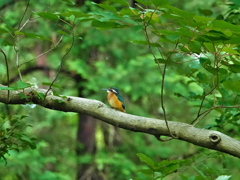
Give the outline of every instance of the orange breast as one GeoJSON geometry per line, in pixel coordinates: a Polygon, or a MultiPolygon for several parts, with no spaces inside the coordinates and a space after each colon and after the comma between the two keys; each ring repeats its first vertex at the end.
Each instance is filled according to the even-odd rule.
{"type": "Polygon", "coordinates": [[[110,92],[108,94],[108,101],[111,107],[112,107],[123,112],[125,112],[125,110],[122,105],[123,105],[121,101],[119,101],[117,97],[114,93],[110,92]]]}

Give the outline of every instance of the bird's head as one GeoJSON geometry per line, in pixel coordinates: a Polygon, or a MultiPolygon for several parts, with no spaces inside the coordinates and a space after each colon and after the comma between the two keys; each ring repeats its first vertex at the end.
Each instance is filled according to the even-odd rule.
{"type": "Polygon", "coordinates": [[[101,89],[107,91],[108,93],[111,92],[115,94],[119,94],[119,90],[118,89],[114,87],[111,87],[107,89],[101,89]]]}

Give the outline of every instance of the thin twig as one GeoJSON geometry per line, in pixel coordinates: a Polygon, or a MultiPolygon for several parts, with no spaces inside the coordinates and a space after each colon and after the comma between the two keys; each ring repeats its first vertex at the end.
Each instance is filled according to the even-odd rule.
{"type": "MultiPolygon", "coordinates": [[[[172,138],[178,138],[174,135],[173,135],[169,127],[167,119],[166,111],[164,103],[164,91],[165,77],[167,65],[168,61],[170,58],[172,54],[173,53],[169,54],[169,55],[166,60],[164,66],[163,70],[162,70],[159,62],[158,62],[156,57],[152,49],[150,40],[149,36],[147,32],[147,27],[151,19],[151,18],[156,11],[158,9],[155,9],[154,13],[153,11],[147,23],[145,23],[143,22],[144,27],[144,31],[148,44],[149,50],[150,48],[151,53],[153,56],[156,63],[157,63],[162,75],[161,88],[161,106],[163,111],[164,119],[166,123],[166,126],[172,138]]],[[[160,49],[158,47],[158,50],[162,57],[163,59],[163,56],[160,49]]],[[[174,49],[174,51],[177,47],[178,43],[176,43],[176,45],[174,49]]]]}
{"type": "Polygon", "coordinates": [[[240,105],[236,105],[228,106],[220,105],[218,106],[214,106],[207,110],[199,114],[200,120],[198,118],[192,125],[194,126],[198,124],[203,118],[213,110],[215,109],[222,108],[222,109],[227,108],[240,108],[240,105]],[[202,115],[204,117],[201,117],[202,115]]]}
{"type": "Polygon", "coordinates": [[[14,49],[16,53],[16,64],[19,76],[21,81],[23,81],[22,78],[22,77],[19,64],[19,53],[18,46],[16,45],[14,45],[14,49]]]}
{"type": "Polygon", "coordinates": [[[18,27],[19,31],[21,28],[21,24],[23,20],[25,15],[26,15],[30,2],[30,0],[28,0],[26,7],[22,16],[19,23],[18,27]]]}
{"type": "MultiPolygon", "coordinates": [[[[201,111],[203,107],[203,104],[207,96],[209,95],[218,87],[219,83],[219,61],[217,55],[218,57],[218,53],[216,51],[214,54],[215,56],[214,61],[215,59],[214,65],[216,69],[216,85],[213,81],[214,86],[212,88],[208,93],[204,94],[204,95],[200,104],[196,118],[190,123],[193,125],[195,125],[199,123],[201,121],[197,119],[201,116],[202,116],[201,111]]],[[[205,111],[205,113],[209,112],[207,111],[209,110],[205,111]]],[[[211,107],[210,110],[211,112],[211,107]]],[[[202,117],[201,120],[203,119],[202,117]]]]}
{"type": "MultiPolygon", "coordinates": [[[[14,46],[14,49],[16,53],[16,64],[20,80],[23,81],[22,78],[22,77],[19,64],[19,48],[17,44],[18,40],[19,40],[17,35],[16,37],[16,41],[14,42],[16,42],[14,46]]],[[[21,27],[21,24],[23,20],[25,15],[26,15],[27,10],[29,6],[30,0],[28,0],[27,4],[22,16],[18,25],[18,29],[19,31],[25,26],[28,21],[27,21],[23,24],[25,25],[21,27]]]]}
{"type": "Polygon", "coordinates": [[[19,32],[20,31],[24,28],[31,18],[27,19],[23,25],[19,28],[19,32]]]}
{"type": "Polygon", "coordinates": [[[40,54],[32,59],[29,60],[20,64],[19,67],[21,67],[21,66],[34,60],[48,53],[57,47],[58,45],[61,41],[63,37],[63,34],[55,45],[54,43],[54,46],[48,50],[40,54]]]}
{"type": "Polygon", "coordinates": [[[57,79],[61,71],[63,66],[64,60],[66,57],[70,52],[71,51],[75,41],[74,27],[73,29],[72,32],[72,42],[70,47],[64,55],[61,60],[60,65],[58,69],[57,73],[55,77],[51,83],[48,89],[45,94],[44,99],[45,100],[49,91],[50,91],[54,83],[57,79]]]}
{"type": "MultiPolygon", "coordinates": [[[[10,80],[9,69],[8,61],[7,57],[5,53],[1,48],[0,51],[3,55],[5,60],[6,67],[7,77],[7,85],[9,88],[10,84],[10,80]]],[[[10,90],[8,90],[7,97],[7,102],[11,101],[10,100],[10,90]]]]}
{"type": "MultiPolygon", "coordinates": [[[[168,125],[167,117],[164,103],[164,94],[165,78],[167,66],[171,56],[172,56],[173,53],[170,53],[168,57],[167,56],[163,69],[162,78],[161,87],[162,85],[161,90],[161,104],[162,108],[165,121],[170,134],[173,138],[177,138],[176,136],[172,134],[168,125]]],[[[174,48],[174,51],[177,47],[179,42],[177,42],[174,48]]]]}

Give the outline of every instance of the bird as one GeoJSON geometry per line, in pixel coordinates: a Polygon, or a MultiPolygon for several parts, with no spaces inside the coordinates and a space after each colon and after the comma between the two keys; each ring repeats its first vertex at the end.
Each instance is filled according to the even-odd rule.
{"type": "Polygon", "coordinates": [[[108,95],[107,94],[108,101],[111,107],[117,110],[124,112],[126,112],[124,102],[122,96],[120,94],[118,89],[114,87],[111,87],[107,89],[101,89],[107,91],[108,95]]]}

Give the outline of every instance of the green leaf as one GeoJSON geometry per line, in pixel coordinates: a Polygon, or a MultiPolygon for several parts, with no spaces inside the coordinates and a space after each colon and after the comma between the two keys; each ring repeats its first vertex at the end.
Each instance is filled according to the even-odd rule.
{"type": "Polygon", "coordinates": [[[212,124],[208,124],[204,126],[204,129],[210,129],[214,127],[216,127],[216,125],[212,124]]]}
{"type": "Polygon", "coordinates": [[[23,89],[26,88],[34,86],[33,85],[29,83],[21,82],[23,81],[18,81],[16,86],[12,87],[15,89],[13,90],[23,89]]]}
{"type": "Polygon", "coordinates": [[[27,145],[32,149],[36,149],[36,143],[34,142],[35,140],[35,138],[30,138],[26,136],[23,136],[19,139],[23,142],[24,142],[25,145],[27,145]]]}
{"type": "Polygon", "coordinates": [[[0,28],[0,34],[7,33],[9,32],[5,29],[1,27],[0,28]]]}
{"type": "Polygon", "coordinates": [[[74,1],[70,0],[62,0],[60,1],[65,2],[71,5],[75,5],[76,3],[74,1]]]}
{"type": "Polygon", "coordinates": [[[233,55],[234,54],[239,54],[237,51],[230,47],[225,47],[221,50],[223,51],[233,55]]]}
{"type": "Polygon", "coordinates": [[[133,26],[130,28],[134,31],[144,30],[142,29],[144,28],[143,25],[135,25],[137,26],[133,26]]]}
{"type": "Polygon", "coordinates": [[[77,11],[72,11],[68,10],[67,12],[61,13],[59,14],[62,16],[64,16],[69,17],[73,15],[74,16],[77,18],[84,17],[89,17],[92,15],[87,14],[77,11]]]}
{"type": "Polygon", "coordinates": [[[186,160],[164,160],[162,161],[157,163],[157,166],[159,170],[164,167],[166,167],[170,165],[173,165],[182,163],[186,160]]]}
{"type": "Polygon", "coordinates": [[[167,35],[166,38],[171,41],[175,41],[179,39],[180,36],[178,34],[175,34],[171,35],[167,35]]]}
{"type": "Polygon", "coordinates": [[[231,178],[231,175],[220,175],[222,176],[218,176],[215,180],[227,180],[231,178]]]}
{"type": "Polygon", "coordinates": [[[202,16],[194,16],[193,19],[198,23],[203,24],[207,24],[213,21],[214,19],[215,18],[210,18],[202,16]]]}
{"type": "Polygon", "coordinates": [[[152,169],[154,168],[155,164],[153,160],[149,157],[144,154],[140,153],[137,153],[137,155],[141,161],[145,163],[152,169]]]}
{"type": "MultiPolygon", "coordinates": [[[[132,42],[143,45],[149,45],[147,41],[135,40],[129,42],[132,42]]],[[[155,47],[161,47],[160,44],[156,43],[150,43],[150,46],[155,47]]]]}
{"type": "Polygon", "coordinates": [[[64,35],[70,35],[66,32],[61,30],[58,30],[57,33],[64,35]]]}
{"type": "Polygon", "coordinates": [[[0,90],[15,90],[13,87],[2,86],[1,85],[0,90]]]}
{"type": "Polygon", "coordinates": [[[92,22],[92,26],[95,27],[97,27],[102,29],[106,29],[117,28],[126,27],[126,25],[122,25],[117,23],[113,21],[103,22],[97,20],[93,20],[92,22]]]}
{"type": "Polygon", "coordinates": [[[47,82],[42,82],[43,86],[44,85],[55,87],[61,89],[63,89],[60,85],[54,84],[47,82]]]}
{"type": "Polygon", "coordinates": [[[51,39],[47,37],[37,34],[33,33],[29,33],[23,32],[26,37],[32,38],[36,39],[45,40],[51,41],[51,39]]]}
{"type": "Polygon", "coordinates": [[[149,0],[156,6],[162,7],[161,6],[169,4],[169,1],[167,0],[149,0]]]}
{"type": "Polygon", "coordinates": [[[116,12],[116,8],[110,5],[106,4],[97,4],[98,6],[103,8],[104,9],[108,10],[109,11],[116,12]]]}
{"type": "Polygon", "coordinates": [[[235,73],[240,73],[240,65],[234,64],[232,66],[232,64],[228,66],[229,70],[235,73]]]}
{"type": "Polygon", "coordinates": [[[233,32],[229,30],[223,30],[222,33],[225,33],[223,34],[230,38],[233,36],[233,32]]]}
{"type": "Polygon", "coordinates": [[[54,21],[55,21],[59,20],[59,16],[56,14],[48,12],[40,12],[36,14],[40,16],[40,17],[54,21]]]}
{"type": "Polygon", "coordinates": [[[196,41],[192,41],[188,44],[188,48],[189,48],[191,52],[199,54],[202,52],[202,47],[201,43],[200,43],[196,41]]]}
{"type": "Polygon", "coordinates": [[[206,16],[210,16],[214,13],[210,10],[208,9],[203,9],[199,8],[198,10],[202,15],[206,16]]]}
{"type": "Polygon", "coordinates": [[[164,64],[166,63],[166,60],[163,58],[158,58],[155,60],[159,63],[164,64]]]}
{"type": "Polygon", "coordinates": [[[196,77],[198,78],[198,82],[203,83],[209,83],[209,79],[207,74],[200,72],[199,72],[196,77]]]}
{"type": "Polygon", "coordinates": [[[149,169],[139,169],[141,170],[137,170],[146,176],[150,178],[150,176],[151,178],[153,174],[153,170],[149,169]]]}
{"type": "Polygon", "coordinates": [[[20,31],[15,31],[14,34],[17,35],[24,35],[24,33],[20,31]]]}
{"type": "Polygon", "coordinates": [[[225,89],[232,90],[232,91],[240,93],[240,81],[238,80],[230,80],[232,79],[225,81],[222,83],[225,89]]]}
{"type": "Polygon", "coordinates": [[[22,93],[17,94],[20,96],[20,99],[26,99],[30,97],[31,96],[28,96],[22,93]]]}
{"type": "Polygon", "coordinates": [[[171,10],[173,14],[172,15],[180,17],[184,19],[187,19],[189,24],[190,22],[191,24],[191,19],[188,17],[193,17],[196,15],[193,13],[187,12],[175,7],[168,5],[166,5],[165,8],[167,8],[171,10]]]}
{"type": "Polygon", "coordinates": [[[204,67],[212,65],[211,64],[211,62],[208,58],[202,57],[199,58],[200,64],[204,67]]]}
{"type": "Polygon", "coordinates": [[[132,16],[130,17],[135,17],[139,18],[139,13],[141,12],[137,9],[133,8],[124,8],[119,11],[120,15],[124,16],[122,17],[127,17],[132,16]]]}
{"type": "Polygon", "coordinates": [[[142,5],[148,6],[152,3],[146,0],[136,0],[136,2],[143,4],[142,5]]]}
{"type": "Polygon", "coordinates": [[[44,93],[40,93],[36,91],[35,92],[35,93],[39,99],[44,100],[45,96],[45,94],[44,93]]]}
{"type": "Polygon", "coordinates": [[[60,104],[63,103],[64,103],[64,101],[59,99],[55,99],[52,101],[54,101],[60,104]]]}
{"type": "Polygon", "coordinates": [[[3,45],[6,46],[15,46],[15,42],[7,40],[3,40],[3,45]]]}
{"type": "Polygon", "coordinates": [[[177,163],[172,163],[166,166],[167,167],[162,168],[160,172],[161,172],[165,175],[167,175],[171,173],[177,171],[175,170],[179,169],[180,165],[177,163]]]}
{"type": "Polygon", "coordinates": [[[125,6],[129,6],[129,3],[125,0],[118,0],[116,1],[114,0],[115,3],[118,3],[125,6]]]}
{"type": "Polygon", "coordinates": [[[236,25],[234,25],[225,21],[221,20],[216,20],[212,22],[213,28],[217,29],[228,30],[234,31],[236,32],[240,32],[240,27],[236,25]]]}
{"type": "Polygon", "coordinates": [[[204,42],[206,43],[203,43],[205,47],[209,52],[214,53],[215,52],[215,48],[213,44],[214,43],[210,43],[204,42]]]}

